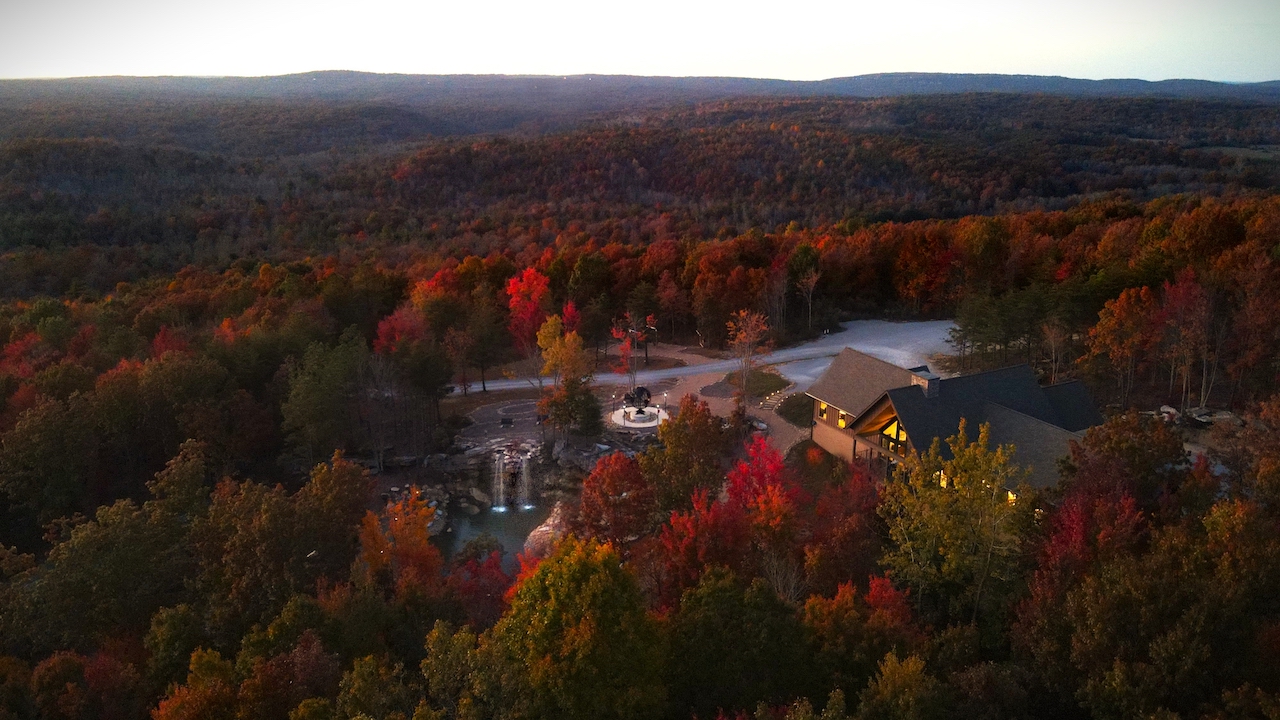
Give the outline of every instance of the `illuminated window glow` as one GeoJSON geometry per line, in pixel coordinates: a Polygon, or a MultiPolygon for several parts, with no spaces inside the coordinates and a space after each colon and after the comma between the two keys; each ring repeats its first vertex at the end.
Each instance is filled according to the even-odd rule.
{"type": "Polygon", "coordinates": [[[900,455],[906,455],[908,449],[907,438],[905,431],[895,417],[880,431],[878,440],[881,447],[890,452],[900,455]]]}

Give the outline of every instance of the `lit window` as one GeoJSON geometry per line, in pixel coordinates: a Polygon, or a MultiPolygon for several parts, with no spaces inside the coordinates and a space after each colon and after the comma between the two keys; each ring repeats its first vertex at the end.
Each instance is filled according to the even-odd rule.
{"type": "Polygon", "coordinates": [[[893,440],[901,442],[906,441],[906,435],[905,431],[898,422],[899,421],[894,420],[881,431],[883,435],[893,440]]]}
{"type": "Polygon", "coordinates": [[[819,410],[818,414],[821,419],[827,419],[828,404],[824,402],[819,404],[819,410]]]}
{"type": "Polygon", "coordinates": [[[881,447],[896,454],[905,455],[908,447],[906,444],[907,438],[905,431],[895,418],[879,432],[879,443],[881,447]]]}
{"type": "Polygon", "coordinates": [[[838,426],[841,428],[846,428],[848,424],[848,416],[844,412],[840,412],[838,422],[838,426]]]}
{"type": "Polygon", "coordinates": [[[1017,495],[1012,491],[1007,491],[1007,503],[1011,504],[1015,503],[1017,499],[1017,495]]]}

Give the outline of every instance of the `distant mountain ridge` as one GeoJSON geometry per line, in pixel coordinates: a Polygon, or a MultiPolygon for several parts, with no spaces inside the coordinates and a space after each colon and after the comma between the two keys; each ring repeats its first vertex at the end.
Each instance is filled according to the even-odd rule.
{"type": "Polygon", "coordinates": [[[809,81],[708,77],[662,77],[599,75],[543,76],[499,75],[410,75],[336,71],[321,71],[289,75],[258,77],[106,77],[24,80],[0,80],[0,103],[118,96],[179,98],[184,97],[286,100],[308,99],[353,102],[376,102],[420,106],[463,101],[505,104],[513,100],[567,102],[576,109],[613,110],[632,105],[703,101],[742,96],[826,96],[871,98],[906,95],[972,93],[1031,93],[1091,97],[1153,97],[1223,99],[1280,102],[1280,81],[1238,84],[1189,79],[1154,81],[1131,79],[1088,80],[1057,76],[929,73],[887,73],[809,81]]]}
{"type": "MultiPolygon", "coordinates": [[[[632,125],[734,103],[750,116],[795,104],[856,104],[894,115],[890,106],[923,102],[935,108],[929,112],[974,116],[963,108],[970,103],[1004,106],[1003,112],[987,107],[979,116],[997,118],[1001,112],[1022,113],[1010,105],[1098,106],[1103,113],[1117,113],[1113,130],[1126,135],[1123,117],[1138,118],[1158,106],[1181,107],[1180,113],[1269,114],[1280,108],[1280,82],[1235,85],[1202,81],[1080,80],[1058,77],[908,73],[873,75],[808,82],[738,78],[685,78],[587,75],[571,76],[386,75],[339,70],[260,78],[114,77],[43,80],[0,80],[0,143],[25,138],[101,138],[140,146],[175,147],[233,157],[269,157],[337,150],[367,150],[443,138],[493,134],[533,136],[562,132],[596,123],[632,125]]],[[[911,123],[912,110],[888,124],[911,123]]]]}
{"type": "Polygon", "coordinates": [[[1052,76],[982,74],[889,73],[818,81],[815,85],[834,94],[862,97],[977,92],[1004,92],[1096,97],[1159,97],[1240,99],[1273,102],[1280,101],[1280,81],[1239,84],[1190,79],[1151,81],[1136,79],[1115,79],[1091,80],[1052,76]]]}

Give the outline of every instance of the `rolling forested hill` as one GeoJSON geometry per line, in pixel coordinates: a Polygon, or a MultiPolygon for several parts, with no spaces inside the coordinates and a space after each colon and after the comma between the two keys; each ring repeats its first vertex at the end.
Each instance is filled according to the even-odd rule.
{"type": "Polygon", "coordinates": [[[1257,101],[1275,86],[1093,84],[1050,78],[893,76],[813,83],[623,78],[425,78],[321,74],[266,79],[133,79],[0,83],[0,719],[409,718],[739,718],[824,719],[1265,718],[1280,706],[1280,103],[1257,101]],[[543,439],[599,439],[602,407],[589,374],[651,339],[720,348],[811,339],[857,317],[955,317],[953,368],[968,371],[1026,362],[1047,382],[1081,379],[1113,416],[1073,446],[1057,487],[1042,493],[1019,483],[1024,453],[987,447],[987,432],[971,427],[884,482],[884,468],[843,464],[811,444],[784,455],[750,430],[747,400],[726,419],[690,394],[645,452],[603,454],[588,476],[548,465],[571,536],[511,574],[499,542],[483,534],[446,559],[430,538],[441,511],[473,513],[491,477],[441,475],[473,400],[505,408],[512,399],[473,392],[504,370],[539,376],[543,439]],[[1167,404],[1218,424],[1193,436],[1139,411],[1167,404]],[[1212,449],[1192,462],[1188,436],[1212,449]],[[364,467],[385,469],[376,489],[364,467]]]}
{"type": "Polygon", "coordinates": [[[863,100],[824,98],[748,98],[594,117],[570,130],[433,138],[469,133],[478,122],[503,123],[480,106],[459,106],[452,121],[386,105],[283,99],[185,99],[180,95],[130,107],[118,98],[0,108],[0,147],[0,250],[20,254],[3,265],[7,293],[59,292],[76,273],[79,285],[104,290],[124,279],[194,263],[219,268],[239,257],[289,257],[339,249],[357,235],[371,242],[434,248],[437,252],[482,252],[553,239],[562,227],[641,244],[669,234],[693,240],[797,224],[866,223],[1065,207],[1114,195],[1138,201],[1173,193],[1266,190],[1280,186],[1273,148],[1280,144],[1280,105],[1224,100],[1091,98],[1004,94],[933,95],[863,100]]]}
{"type": "Polygon", "coordinates": [[[1227,84],[1202,81],[1081,80],[1061,77],[911,73],[880,74],[815,81],[790,81],[735,78],[675,78],[615,76],[464,76],[387,75],[335,71],[260,78],[114,77],[49,80],[0,80],[0,138],[35,136],[73,137],[96,136],[149,143],[175,143],[221,153],[271,155],[444,136],[513,131],[537,132],[567,129],[587,120],[712,101],[753,97],[822,97],[865,98],[974,93],[1038,94],[1068,97],[1207,99],[1280,103],[1280,83],[1227,84]]]}

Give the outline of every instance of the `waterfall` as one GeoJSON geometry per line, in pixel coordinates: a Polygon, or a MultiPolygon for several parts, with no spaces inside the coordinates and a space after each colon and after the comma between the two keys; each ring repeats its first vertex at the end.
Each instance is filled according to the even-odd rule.
{"type": "Polygon", "coordinates": [[[521,509],[528,510],[533,508],[531,493],[531,486],[532,476],[531,464],[529,455],[523,455],[521,458],[521,476],[518,488],[518,502],[521,509]]]}
{"type": "Polygon", "coordinates": [[[494,511],[503,512],[506,510],[505,490],[505,455],[500,452],[495,454],[491,493],[492,507],[494,511]]]}

